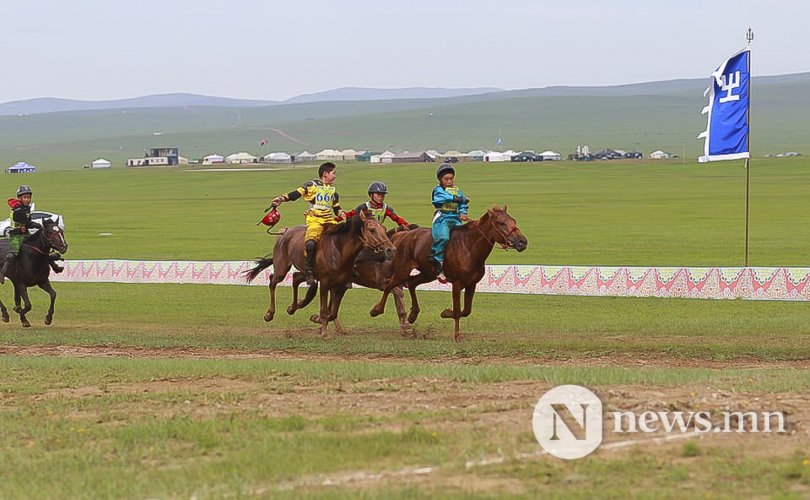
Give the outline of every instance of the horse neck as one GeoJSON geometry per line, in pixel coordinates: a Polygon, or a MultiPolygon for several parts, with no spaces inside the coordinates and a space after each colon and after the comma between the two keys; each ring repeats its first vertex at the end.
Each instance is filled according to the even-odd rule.
{"type": "Polygon", "coordinates": [[[44,229],[40,229],[37,233],[24,240],[23,244],[23,248],[30,247],[28,252],[30,257],[35,259],[40,258],[47,258],[48,256],[49,250],[47,242],[43,236],[44,229]]]}
{"type": "Polygon", "coordinates": [[[338,265],[342,267],[350,262],[353,262],[357,256],[363,250],[363,243],[360,237],[362,233],[363,223],[355,218],[351,218],[346,224],[352,224],[348,231],[328,234],[323,235],[327,238],[331,237],[337,256],[338,265]]]}
{"type": "Polygon", "coordinates": [[[494,247],[494,240],[491,230],[492,225],[489,220],[489,215],[485,214],[479,219],[468,224],[468,229],[465,235],[466,237],[465,246],[471,258],[472,262],[483,264],[491,253],[494,247]]]}

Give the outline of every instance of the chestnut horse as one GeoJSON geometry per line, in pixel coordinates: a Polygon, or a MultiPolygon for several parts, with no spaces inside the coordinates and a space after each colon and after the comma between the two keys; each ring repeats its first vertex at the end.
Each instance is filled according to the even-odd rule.
{"type": "MultiPolygon", "coordinates": [[[[375,253],[381,253],[388,258],[393,257],[395,250],[382,225],[372,218],[368,218],[362,213],[345,223],[327,226],[317,244],[313,272],[321,287],[320,310],[321,335],[326,338],[328,321],[336,321],[342,299],[354,273],[354,260],[364,248],[375,253]]],[[[304,269],[304,239],[302,234],[288,231],[279,237],[273,249],[273,257],[258,259],[256,267],[246,272],[248,282],[252,281],[263,270],[273,264],[274,271],[269,283],[270,297],[270,305],[264,317],[265,321],[272,321],[275,313],[275,291],[277,284],[284,280],[292,265],[299,269],[304,269]]]]}
{"type": "MultiPolygon", "coordinates": [[[[384,259],[379,254],[363,251],[359,255],[355,262],[355,274],[352,283],[368,288],[383,291],[388,282],[393,274],[394,267],[392,259],[384,259]]],[[[317,284],[308,288],[306,295],[301,301],[297,301],[297,289],[305,280],[305,273],[296,271],[293,275],[293,302],[287,309],[288,314],[293,314],[299,309],[305,308],[315,297],[317,290],[317,284]]],[[[400,325],[403,335],[413,334],[411,326],[407,319],[407,314],[403,297],[402,287],[396,287],[390,292],[393,294],[400,325]]],[[[296,231],[303,233],[305,229],[304,225],[288,229],[288,233],[296,231]]],[[[310,318],[314,323],[319,323],[321,317],[317,314],[313,314],[310,318]]],[[[388,237],[404,229],[395,228],[388,231],[388,237]]],[[[412,224],[410,229],[416,229],[418,225],[412,224]]],[[[339,324],[336,320],[336,328],[339,324]]]]}
{"type": "MultiPolygon", "coordinates": [[[[496,242],[506,249],[513,248],[520,252],[527,248],[528,242],[517,226],[516,221],[507,212],[507,206],[490,208],[478,219],[453,229],[446,249],[443,270],[448,281],[452,286],[453,307],[442,312],[441,317],[455,319],[454,340],[460,340],[459,322],[461,317],[469,316],[477,283],[482,279],[485,273],[485,263],[496,242]],[[461,306],[461,290],[465,290],[463,310],[461,306]]],[[[438,275],[430,258],[432,241],[431,228],[421,228],[394,235],[392,239],[397,250],[394,260],[394,272],[384,290],[380,302],[373,307],[370,314],[376,316],[383,313],[388,295],[396,287],[407,283],[412,301],[408,322],[414,323],[420,311],[415,291],[417,286],[435,280],[438,275]],[[412,269],[419,269],[419,274],[411,276],[412,269]]]]}

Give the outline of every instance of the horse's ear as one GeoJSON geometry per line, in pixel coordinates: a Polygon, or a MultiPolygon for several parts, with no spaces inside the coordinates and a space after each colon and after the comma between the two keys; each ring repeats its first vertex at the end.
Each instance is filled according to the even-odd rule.
{"type": "Polygon", "coordinates": [[[505,211],[503,212],[507,212],[508,210],[508,204],[504,204],[503,210],[505,211]]]}

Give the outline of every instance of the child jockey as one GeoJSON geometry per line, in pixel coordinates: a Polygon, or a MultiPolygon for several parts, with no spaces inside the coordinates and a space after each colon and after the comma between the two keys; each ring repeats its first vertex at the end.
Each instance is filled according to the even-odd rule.
{"type": "Polygon", "coordinates": [[[305,246],[306,256],[306,267],[305,271],[308,286],[314,285],[315,281],[313,273],[316,243],[320,238],[326,224],[338,224],[337,216],[341,216],[346,213],[340,208],[339,197],[334,186],[336,175],[336,165],[331,162],[322,163],[318,170],[319,179],[309,181],[295,190],[276,197],[272,200],[272,208],[286,201],[293,201],[302,198],[309,203],[309,209],[305,212],[306,218],[305,246]]]}
{"type": "Polygon", "coordinates": [[[439,281],[446,282],[442,268],[444,259],[444,254],[446,246],[449,241],[451,229],[469,221],[468,210],[469,198],[465,197],[460,188],[454,184],[455,171],[452,165],[448,163],[442,163],[436,173],[439,185],[434,188],[432,194],[432,204],[436,210],[434,215],[432,229],[433,243],[431,249],[431,257],[434,262],[439,281]]]}
{"type": "MultiPolygon", "coordinates": [[[[29,236],[29,229],[42,229],[41,225],[31,220],[30,206],[32,199],[32,189],[27,185],[20,185],[16,193],[16,198],[12,198],[8,200],[8,204],[11,209],[12,228],[9,233],[9,244],[8,253],[5,257],[5,260],[0,269],[0,284],[5,284],[5,276],[11,266],[15,261],[19,253],[24,240],[29,236]]],[[[49,265],[57,272],[62,272],[63,268],[58,266],[54,261],[62,258],[57,253],[50,258],[49,265]]]]}
{"type": "Polygon", "coordinates": [[[382,224],[387,217],[398,225],[401,229],[405,230],[409,229],[410,224],[404,219],[396,214],[393,208],[384,203],[385,197],[388,192],[387,187],[383,182],[375,181],[370,184],[368,188],[368,193],[370,200],[361,204],[353,210],[346,212],[345,217],[347,218],[357,215],[358,212],[363,211],[368,215],[372,217],[382,224]]]}

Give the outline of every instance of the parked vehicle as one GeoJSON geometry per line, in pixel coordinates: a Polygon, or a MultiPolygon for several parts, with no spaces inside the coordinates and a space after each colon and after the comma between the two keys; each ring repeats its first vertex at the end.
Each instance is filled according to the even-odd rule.
{"type": "MultiPolygon", "coordinates": [[[[61,229],[65,230],[64,220],[61,215],[45,211],[36,210],[31,213],[31,220],[42,224],[45,219],[52,219],[61,229]]],[[[12,226],[11,218],[0,221],[0,233],[4,237],[8,237],[12,226]]],[[[31,229],[30,233],[35,233],[38,229],[31,229]]]]}

